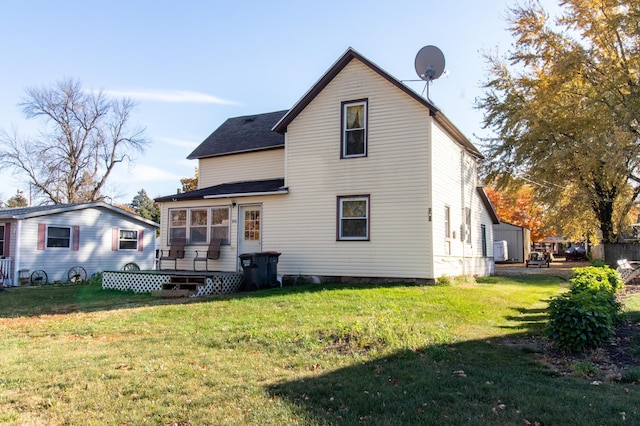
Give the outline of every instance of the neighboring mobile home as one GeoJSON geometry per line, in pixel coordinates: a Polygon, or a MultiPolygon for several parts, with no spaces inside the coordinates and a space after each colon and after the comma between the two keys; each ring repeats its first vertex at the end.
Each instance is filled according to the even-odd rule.
{"type": "Polygon", "coordinates": [[[161,245],[166,248],[173,237],[187,237],[186,256],[177,266],[188,270],[196,250],[203,250],[212,236],[224,238],[217,269],[232,271],[239,270],[238,254],[265,251],[280,251],[278,273],[290,277],[312,277],[316,280],[339,280],[343,278],[375,278],[432,281],[443,275],[486,275],[494,272],[492,224],[499,221],[483,189],[478,186],[477,167],[482,155],[464,135],[431,103],[352,49],[348,50],[290,110],[228,119],[187,157],[199,161],[198,190],[156,198],[161,205],[161,245]]]}
{"type": "Polygon", "coordinates": [[[36,271],[46,272],[48,282],[67,282],[70,268],[80,267],[89,275],[106,270],[118,270],[128,263],[135,263],[142,269],[153,269],[155,262],[155,234],[159,224],[103,202],[88,203],[0,209],[0,262],[5,285],[18,285],[20,278],[28,277],[36,271]]]}

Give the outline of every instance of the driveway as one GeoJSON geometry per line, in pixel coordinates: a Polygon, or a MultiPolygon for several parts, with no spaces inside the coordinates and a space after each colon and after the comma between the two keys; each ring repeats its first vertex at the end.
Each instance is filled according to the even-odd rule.
{"type": "Polygon", "coordinates": [[[563,260],[556,260],[551,263],[549,268],[536,266],[527,268],[524,263],[508,263],[504,264],[500,263],[495,265],[495,275],[502,276],[535,275],[548,275],[557,276],[568,280],[572,275],[572,268],[589,266],[592,264],[587,261],[567,261],[563,260]]]}

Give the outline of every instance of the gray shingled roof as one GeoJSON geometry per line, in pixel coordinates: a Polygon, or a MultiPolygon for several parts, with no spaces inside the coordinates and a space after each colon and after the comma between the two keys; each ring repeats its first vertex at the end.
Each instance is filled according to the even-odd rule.
{"type": "Polygon", "coordinates": [[[187,192],[160,197],[154,200],[158,202],[193,200],[209,198],[220,198],[236,196],[246,196],[254,194],[286,193],[287,189],[284,186],[284,179],[268,179],[270,180],[251,181],[227,183],[187,192]]]}
{"type": "Polygon", "coordinates": [[[9,220],[22,220],[35,217],[44,216],[91,208],[99,208],[106,209],[138,221],[146,223],[158,227],[157,223],[102,201],[95,201],[93,202],[49,205],[25,207],[7,208],[0,208],[0,219],[9,220]]]}
{"type": "Polygon", "coordinates": [[[281,111],[233,118],[229,118],[198,146],[187,158],[192,159],[197,159],[246,152],[284,147],[284,135],[271,130],[287,112],[287,110],[281,111]]]}

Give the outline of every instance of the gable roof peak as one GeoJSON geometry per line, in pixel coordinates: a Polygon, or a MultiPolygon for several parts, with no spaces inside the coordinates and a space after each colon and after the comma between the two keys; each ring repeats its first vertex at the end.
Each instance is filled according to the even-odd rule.
{"type": "Polygon", "coordinates": [[[272,130],[279,133],[284,134],[288,126],[309,104],[353,59],[356,59],[372,70],[390,83],[427,108],[431,116],[461,145],[471,154],[477,158],[484,158],[480,152],[469,140],[437,107],[377,65],[362,55],[350,46],[345,52],[329,69],[277,123],[272,130]]]}

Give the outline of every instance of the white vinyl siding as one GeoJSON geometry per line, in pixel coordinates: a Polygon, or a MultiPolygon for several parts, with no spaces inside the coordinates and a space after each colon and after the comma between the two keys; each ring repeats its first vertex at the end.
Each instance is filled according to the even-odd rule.
{"type": "MultiPolygon", "coordinates": [[[[167,223],[169,209],[212,206],[216,203],[239,203],[231,210],[230,245],[222,247],[219,269],[229,271],[238,268],[238,224],[244,219],[238,216],[241,205],[261,204],[261,250],[281,252],[277,269],[279,275],[416,278],[433,279],[445,274],[453,276],[480,270],[488,265],[482,257],[480,224],[486,224],[489,258],[492,248],[491,221],[477,194],[475,166],[461,169],[464,149],[431,117],[429,109],[355,58],[288,124],[284,149],[200,160],[200,188],[231,182],[284,177],[288,194],[162,203],[161,223],[167,223]],[[367,99],[367,156],[347,160],[342,157],[342,112],[344,103],[367,99]],[[339,240],[337,226],[341,216],[336,206],[338,196],[369,194],[368,240],[351,242],[339,240]],[[465,244],[460,238],[464,206],[471,209],[472,244],[465,244]],[[451,256],[445,256],[445,236],[444,205],[450,206],[451,256]]],[[[178,262],[178,269],[190,269],[195,249],[187,245],[185,259],[178,262]]],[[[161,241],[166,245],[169,226],[161,226],[161,241]]],[[[464,154],[474,165],[476,161],[468,154],[464,154]]]]}
{"type": "Polygon", "coordinates": [[[71,227],[51,226],[46,228],[46,248],[62,248],[71,249],[71,227]]]}
{"type": "Polygon", "coordinates": [[[264,249],[282,251],[277,273],[329,276],[398,277],[431,277],[429,258],[431,239],[428,220],[429,196],[429,131],[431,118],[427,109],[355,59],[308,105],[288,127],[286,138],[286,184],[291,191],[279,205],[264,204],[264,249]],[[336,197],[344,194],[370,194],[370,241],[348,244],[336,240],[336,197]],[[340,158],[341,142],[341,102],[366,98],[368,102],[368,141],[367,156],[348,161],[340,158]]]}
{"type": "Polygon", "coordinates": [[[275,179],[284,177],[284,149],[280,148],[270,150],[201,159],[199,161],[199,177],[198,188],[203,188],[231,182],[275,179]]]}

